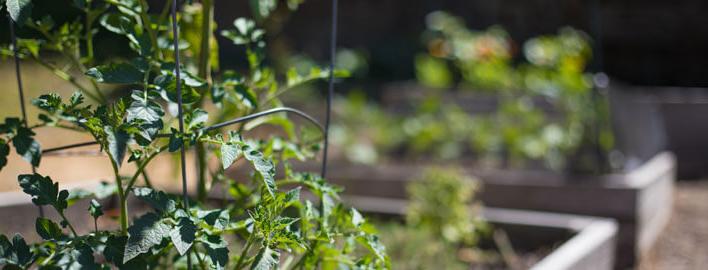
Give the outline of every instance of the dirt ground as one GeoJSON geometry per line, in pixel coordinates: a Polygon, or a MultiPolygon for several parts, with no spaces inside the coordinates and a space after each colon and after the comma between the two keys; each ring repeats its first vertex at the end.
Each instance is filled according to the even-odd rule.
{"type": "Polygon", "coordinates": [[[640,268],[644,270],[665,269],[679,270],[688,269],[708,269],[708,180],[700,181],[684,181],[678,182],[675,195],[675,210],[669,225],[660,237],[656,246],[640,268]]]}

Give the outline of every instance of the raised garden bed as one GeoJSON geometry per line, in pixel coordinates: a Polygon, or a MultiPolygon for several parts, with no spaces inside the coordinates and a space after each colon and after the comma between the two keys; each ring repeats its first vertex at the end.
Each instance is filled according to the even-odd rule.
{"type": "MultiPolygon", "coordinates": [[[[478,176],[484,183],[480,198],[484,206],[554,212],[603,217],[616,219],[619,225],[616,267],[623,268],[632,266],[651,249],[660,233],[668,222],[672,211],[676,161],[671,153],[661,153],[637,168],[625,173],[601,175],[566,175],[547,171],[499,170],[477,170],[468,167],[469,173],[478,176]]],[[[336,163],[331,165],[332,170],[339,173],[329,181],[345,187],[345,194],[390,199],[403,199],[406,195],[406,183],[420,174],[423,168],[434,164],[381,164],[371,166],[336,163]]]]}
{"type": "MultiPolygon", "coordinates": [[[[533,252],[539,248],[553,246],[557,243],[562,243],[528,268],[535,269],[613,269],[618,226],[616,222],[610,219],[522,210],[514,210],[499,208],[486,207],[481,210],[482,218],[497,228],[506,232],[514,248],[533,252]]],[[[353,196],[345,196],[344,200],[361,210],[376,214],[400,215],[405,213],[406,200],[375,197],[353,196]]]]}

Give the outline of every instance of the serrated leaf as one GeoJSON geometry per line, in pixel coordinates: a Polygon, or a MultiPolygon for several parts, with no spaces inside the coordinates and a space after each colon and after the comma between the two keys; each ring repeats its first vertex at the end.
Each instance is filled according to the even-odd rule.
{"type": "Polygon", "coordinates": [[[187,124],[187,129],[191,130],[196,128],[200,128],[204,126],[208,120],[208,114],[205,110],[198,108],[194,109],[191,113],[187,114],[185,120],[187,124]]]}
{"type": "Polygon", "coordinates": [[[180,255],[184,255],[187,252],[194,242],[197,228],[195,224],[187,217],[184,217],[179,219],[178,225],[174,227],[170,233],[170,237],[175,247],[178,251],[180,255]]]}
{"type": "Polygon", "coordinates": [[[92,270],[96,270],[101,269],[99,264],[96,263],[93,255],[93,251],[90,246],[84,243],[80,243],[78,246],[73,249],[67,251],[61,259],[59,259],[59,265],[62,269],[77,270],[81,269],[92,270]]]}
{"type": "Polygon", "coordinates": [[[275,181],[275,167],[272,161],[264,156],[261,152],[256,150],[254,147],[249,144],[246,144],[242,146],[241,150],[247,160],[251,162],[256,170],[262,177],[265,186],[270,195],[275,199],[275,192],[277,188],[275,181]]]}
{"type": "Polygon", "coordinates": [[[31,130],[24,127],[19,127],[15,136],[12,141],[16,151],[18,155],[22,156],[23,159],[29,162],[34,166],[39,166],[40,161],[41,157],[41,148],[39,144],[33,137],[36,134],[31,130]]]}
{"type": "Polygon", "coordinates": [[[250,270],[266,270],[277,269],[279,262],[280,253],[278,251],[270,249],[269,247],[263,247],[259,252],[255,258],[251,266],[250,270]]]}
{"type": "Polygon", "coordinates": [[[95,219],[96,219],[103,215],[102,206],[99,202],[94,199],[92,199],[89,206],[89,209],[88,209],[91,216],[95,219]]]}
{"type": "Polygon", "coordinates": [[[286,193],[284,199],[284,203],[289,204],[300,200],[301,187],[297,187],[291,190],[286,193]]]}
{"type": "Polygon", "coordinates": [[[126,244],[124,252],[123,263],[127,262],[141,254],[149,251],[154,246],[160,244],[165,237],[169,236],[170,232],[170,228],[167,224],[163,223],[159,216],[153,213],[148,213],[135,220],[133,225],[128,228],[129,237],[126,244]]]}
{"type": "Polygon", "coordinates": [[[136,84],[141,83],[144,78],[144,73],[132,65],[127,63],[111,63],[111,64],[94,67],[90,69],[86,72],[86,75],[92,77],[98,82],[112,84],[136,84]]]}
{"type": "Polygon", "coordinates": [[[127,236],[110,235],[106,241],[105,249],[103,251],[103,255],[109,263],[111,262],[119,266],[123,264],[124,253],[127,240],[127,236]]]}
{"type": "Polygon", "coordinates": [[[32,0],[6,0],[6,6],[11,18],[17,23],[20,24],[24,23],[31,15],[32,4],[32,0]]]}
{"type": "Polygon", "coordinates": [[[203,240],[204,245],[212,265],[214,269],[220,270],[224,269],[229,259],[229,254],[228,245],[226,241],[221,236],[217,235],[206,235],[204,242],[203,240]]]}
{"type": "MultiPolygon", "coordinates": [[[[157,86],[161,96],[164,100],[173,103],[178,103],[178,99],[176,83],[176,78],[171,74],[165,74],[156,77],[154,82],[157,86]]],[[[182,82],[181,87],[182,96],[182,100],[183,104],[190,104],[199,101],[200,95],[194,88],[185,82],[184,78],[181,78],[182,82]]]]}
{"type": "Polygon", "coordinates": [[[134,195],[138,198],[146,202],[152,206],[152,207],[161,212],[172,212],[176,210],[176,203],[169,195],[162,191],[157,191],[149,188],[143,187],[133,188],[134,195]]]}
{"type": "Polygon", "coordinates": [[[182,135],[176,130],[177,129],[172,128],[171,131],[168,144],[168,151],[170,152],[174,152],[178,150],[183,146],[184,142],[182,135]]]}
{"type": "Polygon", "coordinates": [[[39,234],[42,239],[47,240],[58,240],[64,237],[62,230],[59,225],[48,219],[40,217],[36,219],[35,225],[37,233],[39,234]]]}
{"type": "Polygon", "coordinates": [[[227,210],[216,209],[218,210],[204,211],[197,211],[197,218],[203,221],[215,229],[220,230],[226,229],[229,224],[230,216],[227,210]]]}
{"type": "Polygon", "coordinates": [[[222,143],[220,148],[221,154],[222,168],[226,169],[233,164],[240,154],[240,150],[238,146],[231,143],[223,142],[225,143],[222,143]]]}
{"type": "Polygon", "coordinates": [[[386,256],[385,246],[382,244],[377,236],[368,234],[366,235],[358,236],[357,241],[371,251],[377,257],[381,260],[387,260],[387,254],[386,256]]]}
{"type": "Polygon", "coordinates": [[[20,234],[16,234],[12,240],[12,244],[17,260],[17,264],[21,266],[26,266],[32,263],[34,259],[34,255],[31,253],[30,248],[20,234]]]}
{"type": "Polygon", "coordinates": [[[148,98],[143,91],[138,90],[134,90],[131,95],[132,101],[130,106],[126,112],[127,121],[131,122],[137,119],[150,123],[152,122],[161,121],[164,112],[162,108],[159,103],[153,101],[148,98]]]}
{"type": "Polygon", "coordinates": [[[127,148],[128,143],[130,139],[130,135],[124,131],[120,130],[116,131],[110,126],[106,126],[104,129],[108,143],[108,150],[111,155],[116,166],[120,168],[124,159],[127,148]]]}
{"type": "Polygon", "coordinates": [[[25,193],[31,195],[33,203],[37,205],[51,205],[60,212],[64,210],[68,205],[67,200],[69,193],[65,189],[59,192],[58,183],[54,183],[51,178],[42,176],[38,174],[25,174],[17,176],[19,183],[25,193]]]}

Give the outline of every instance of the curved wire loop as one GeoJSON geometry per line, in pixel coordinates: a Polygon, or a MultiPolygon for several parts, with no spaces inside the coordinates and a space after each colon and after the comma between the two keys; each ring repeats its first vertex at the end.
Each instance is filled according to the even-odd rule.
{"type": "MultiPolygon", "coordinates": [[[[292,113],[299,116],[315,125],[323,134],[325,129],[315,118],[302,111],[288,107],[279,107],[244,116],[202,128],[203,131],[209,131],[229,126],[236,124],[243,123],[262,117],[277,113],[283,112],[292,113]]],[[[95,145],[99,143],[95,141],[90,141],[88,142],[84,142],[72,144],[51,148],[46,149],[42,151],[42,155],[70,149],[95,145]]],[[[157,137],[165,138],[170,136],[170,134],[158,134],[157,137]]]]}

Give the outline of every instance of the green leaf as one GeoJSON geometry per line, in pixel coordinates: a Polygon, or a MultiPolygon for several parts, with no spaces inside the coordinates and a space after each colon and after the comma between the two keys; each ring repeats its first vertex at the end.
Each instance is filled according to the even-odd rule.
{"type": "Polygon", "coordinates": [[[123,264],[124,253],[127,240],[127,236],[110,235],[107,239],[105,244],[105,248],[103,251],[103,255],[109,263],[111,262],[119,266],[123,264]]]}
{"type": "Polygon", "coordinates": [[[64,237],[62,230],[59,225],[48,219],[40,217],[36,219],[36,230],[42,239],[47,240],[59,240],[64,237]]]}
{"type": "Polygon", "coordinates": [[[205,125],[208,120],[208,114],[205,110],[198,108],[192,111],[192,112],[187,114],[185,118],[185,121],[187,125],[187,129],[190,130],[201,128],[205,125]]]}
{"type": "Polygon", "coordinates": [[[33,203],[37,205],[51,205],[59,212],[63,211],[68,206],[67,199],[69,193],[66,189],[59,192],[58,183],[54,183],[49,177],[44,177],[38,174],[25,174],[17,176],[19,183],[25,193],[31,195],[33,203]]]}
{"type": "Polygon", "coordinates": [[[1,139],[0,140],[0,169],[1,171],[3,167],[7,165],[8,160],[7,158],[10,152],[10,149],[5,140],[1,139]]]}
{"type": "Polygon", "coordinates": [[[138,187],[133,190],[135,196],[151,205],[152,207],[161,212],[172,212],[176,210],[176,203],[169,195],[162,191],[158,191],[148,188],[142,187],[138,187]]]}
{"type": "Polygon", "coordinates": [[[380,241],[378,237],[374,235],[366,234],[368,235],[357,236],[357,240],[360,244],[364,246],[374,253],[378,259],[385,261],[388,260],[387,257],[385,247],[380,241]]]}
{"type": "Polygon", "coordinates": [[[138,90],[134,90],[130,97],[133,99],[130,106],[127,110],[127,121],[131,122],[137,119],[150,123],[152,122],[161,121],[164,112],[160,104],[149,99],[149,97],[142,91],[138,90]]]}
{"type": "Polygon", "coordinates": [[[32,263],[35,258],[35,256],[31,253],[30,248],[22,237],[18,233],[13,237],[12,244],[15,253],[17,257],[17,264],[21,266],[27,266],[32,263]]]}
{"type": "Polygon", "coordinates": [[[111,63],[111,64],[94,67],[88,70],[85,74],[102,83],[117,84],[137,84],[142,82],[144,78],[144,73],[132,65],[127,63],[111,63]]]}
{"type": "Polygon", "coordinates": [[[154,213],[148,213],[135,220],[133,225],[128,228],[129,235],[124,252],[123,263],[127,262],[141,254],[149,251],[152,247],[160,244],[165,237],[169,236],[170,232],[170,227],[166,224],[154,213]]]}
{"type": "Polygon", "coordinates": [[[183,146],[184,142],[182,135],[176,129],[172,128],[171,127],[171,131],[169,139],[168,147],[168,151],[170,152],[174,152],[178,150],[183,146]]]}
{"type": "Polygon", "coordinates": [[[32,4],[31,0],[7,0],[6,3],[7,9],[10,16],[15,22],[21,24],[25,22],[31,15],[32,4]]]}
{"type": "Polygon", "coordinates": [[[104,129],[108,143],[108,150],[114,160],[112,160],[118,168],[120,168],[124,159],[127,149],[127,145],[130,139],[130,135],[122,130],[115,131],[112,127],[106,126],[104,129]]]}
{"type": "Polygon", "coordinates": [[[291,203],[296,202],[300,200],[301,187],[297,187],[287,192],[285,195],[284,203],[288,204],[291,203]]]}
{"type": "Polygon", "coordinates": [[[353,226],[358,227],[362,225],[365,221],[362,215],[356,209],[352,208],[351,211],[351,222],[353,226]]]}
{"type": "Polygon", "coordinates": [[[31,130],[24,127],[20,127],[17,129],[17,133],[13,139],[13,145],[18,155],[22,156],[22,158],[31,163],[35,167],[39,165],[41,157],[41,149],[39,143],[32,137],[36,134],[31,130]]]}
{"type": "Polygon", "coordinates": [[[102,206],[99,202],[94,199],[92,199],[89,206],[89,209],[88,209],[91,216],[95,219],[97,219],[104,214],[102,210],[102,206]]]}
{"type": "Polygon", "coordinates": [[[179,219],[178,225],[170,231],[170,237],[175,247],[178,251],[180,255],[184,255],[187,252],[194,242],[197,228],[195,224],[187,217],[183,217],[179,219]]]}
{"type": "Polygon", "coordinates": [[[263,247],[256,256],[254,261],[251,266],[250,270],[266,270],[277,269],[279,261],[279,257],[280,255],[278,251],[270,249],[269,247],[263,247]]]}
{"type": "Polygon", "coordinates": [[[68,251],[58,262],[59,266],[63,269],[78,270],[78,269],[95,270],[101,269],[99,264],[96,263],[93,254],[92,248],[85,243],[81,242],[74,249],[64,250],[68,251]]]}
{"type": "Polygon", "coordinates": [[[133,21],[130,17],[123,14],[117,13],[109,13],[100,18],[100,24],[110,31],[117,34],[123,35],[127,35],[134,32],[134,27],[135,23],[133,21]]]}
{"type": "Polygon", "coordinates": [[[138,133],[143,140],[137,140],[142,145],[149,145],[155,137],[163,128],[162,116],[164,116],[164,112],[160,104],[152,100],[145,92],[138,90],[134,90],[131,96],[133,100],[126,112],[126,121],[131,122],[135,121],[139,122],[140,131],[138,133]]]}
{"type": "Polygon", "coordinates": [[[214,269],[220,270],[224,269],[229,260],[229,256],[228,243],[221,236],[217,235],[206,235],[203,243],[209,257],[212,265],[214,269]]]}
{"type": "Polygon", "coordinates": [[[218,210],[204,211],[197,211],[197,219],[202,220],[210,226],[211,226],[215,229],[220,230],[227,228],[230,219],[229,212],[226,210],[216,209],[218,210]]]}
{"type": "MultiPolygon", "coordinates": [[[[154,82],[160,92],[161,97],[166,101],[174,103],[178,103],[178,98],[176,84],[176,78],[171,74],[164,74],[156,77],[154,82]]],[[[199,101],[200,95],[193,87],[186,83],[185,79],[181,78],[182,82],[181,87],[182,96],[182,100],[183,104],[190,104],[199,101]]]]}
{"type": "Polygon", "coordinates": [[[254,147],[249,144],[244,144],[241,149],[242,153],[244,153],[245,158],[251,162],[256,170],[262,176],[265,186],[267,190],[274,199],[277,188],[275,181],[275,167],[271,159],[266,158],[263,154],[254,147]]]}
{"type": "Polygon", "coordinates": [[[222,168],[226,169],[233,164],[240,154],[240,150],[238,146],[231,143],[223,142],[225,143],[222,143],[220,148],[221,154],[222,168]]]}

